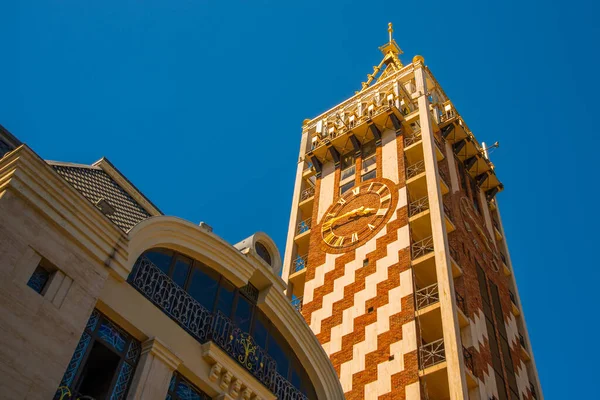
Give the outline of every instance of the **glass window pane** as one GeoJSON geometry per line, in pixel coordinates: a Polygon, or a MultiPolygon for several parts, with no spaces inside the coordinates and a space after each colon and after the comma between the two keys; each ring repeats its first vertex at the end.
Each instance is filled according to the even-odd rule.
{"type": "Polygon", "coordinates": [[[375,170],[373,170],[367,173],[362,176],[362,181],[365,181],[371,179],[376,178],[377,174],[377,171],[375,170]]]}
{"type": "Polygon", "coordinates": [[[278,333],[273,332],[269,337],[268,346],[268,352],[271,357],[276,361],[277,365],[277,370],[283,377],[288,378],[288,373],[289,361],[282,345],[280,345],[284,342],[280,338],[278,333]]]}
{"type": "Polygon", "coordinates": [[[173,269],[172,278],[175,283],[181,287],[185,287],[184,286],[189,272],[191,261],[182,257],[178,257],[176,261],[173,269]]]}
{"type": "Polygon", "coordinates": [[[341,186],[340,190],[340,194],[342,194],[349,190],[350,189],[354,186],[354,181],[352,181],[347,183],[342,186],[341,186]]]}
{"type": "Polygon", "coordinates": [[[238,298],[235,312],[234,321],[235,325],[245,332],[250,333],[250,325],[252,317],[253,306],[242,296],[238,294],[238,298]]]}
{"type": "Polygon", "coordinates": [[[164,249],[154,249],[146,252],[144,255],[146,257],[165,274],[168,274],[171,261],[173,255],[172,251],[164,249]]]}
{"type": "Polygon", "coordinates": [[[361,149],[361,156],[363,160],[367,158],[376,153],[376,142],[375,140],[371,140],[371,141],[364,144],[363,145],[361,149]]]}
{"type": "Polygon", "coordinates": [[[341,158],[341,169],[344,170],[352,166],[354,166],[355,162],[355,160],[354,153],[350,153],[343,155],[341,158]]]}
{"type": "Polygon", "coordinates": [[[210,273],[203,269],[198,268],[194,268],[187,291],[195,299],[207,309],[212,312],[214,305],[217,294],[218,284],[218,276],[210,273]]]}
{"type": "Polygon", "coordinates": [[[268,333],[267,328],[268,324],[266,322],[266,318],[259,309],[258,311],[257,309],[255,318],[253,324],[253,328],[252,335],[257,345],[266,350],[267,345],[268,333]]]}
{"type": "Polygon", "coordinates": [[[216,306],[216,310],[222,312],[225,316],[230,317],[231,315],[233,304],[235,287],[230,282],[223,278],[220,285],[216,306]]]}

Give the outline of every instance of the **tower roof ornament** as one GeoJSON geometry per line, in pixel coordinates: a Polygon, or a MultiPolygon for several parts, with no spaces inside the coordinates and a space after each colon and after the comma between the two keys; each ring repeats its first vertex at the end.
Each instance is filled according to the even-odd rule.
{"type": "Polygon", "coordinates": [[[393,26],[391,22],[388,23],[388,43],[378,48],[385,56],[378,66],[373,66],[373,73],[367,75],[367,81],[362,83],[361,91],[367,88],[373,81],[377,75],[383,68],[383,72],[379,76],[377,80],[384,78],[393,72],[403,67],[403,65],[399,59],[399,55],[404,53],[403,52],[393,38],[393,26]]]}

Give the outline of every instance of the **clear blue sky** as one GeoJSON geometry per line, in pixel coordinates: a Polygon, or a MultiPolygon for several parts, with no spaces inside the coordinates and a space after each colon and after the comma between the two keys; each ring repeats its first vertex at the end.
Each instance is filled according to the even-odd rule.
{"type": "Polygon", "coordinates": [[[209,223],[219,235],[234,243],[261,229],[273,237],[283,253],[302,123],[353,94],[380,59],[378,47],[387,41],[387,21],[393,21],[405,61],[420,53],[481,142],[500,141],[500,148],[491,155],[506,189],[498,197],[546,399],[591,398],[597,378],[598,280],[598,172],[598,113],[594,101],[600,92],[598,78],[599,9],[592,1],[546,2],[511,1],[491,2],[311,2],[247,1],[77,1],[71,0],[7,1],[0,1],[0,123],[47,159],[89,163],[106,156],[167,214],[209,223]]]}

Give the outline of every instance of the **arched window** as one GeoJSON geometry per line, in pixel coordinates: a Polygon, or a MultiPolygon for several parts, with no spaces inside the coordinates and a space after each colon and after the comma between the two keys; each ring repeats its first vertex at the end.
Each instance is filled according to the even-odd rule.
{"type": "Polygon", "coordinates": [[[272,265],[272,261],[270,252],[268,250],[262,243],[258,242],[255,244],[255,248],[257,253],[268,265],[272,265]]]}
{"type": "MultiPolygon", "coordinates": [[[[138,259],[128,280],[135,288],[199,341],[203,343],[210,339],[226,350],[236,346],[229,346],[229,341],[249,335],[255,344],[261,348],[259,352],[276,363],[276,368],[269,373],[277,373],[310,399],[316,399],[316,394],[306,372],[291,347],[285,340],[277,328],[256,305],[258,290],[250,284],[239,288],[221,274],[201,262],[169,249],[157,248],[147,251],[138,259]],[[186,304],[187,309],[180,309],[181,304],[186,304]],[[178,287],[184,291],[174,290],[178,287]]],[[[263,244],[255,243],[257,254],[270,264],[272,260],[269,252],[263,244]]],[[[282,399],[289,398],[282,394],[286,389],[282,385],[269,388],[282,399]]],[[[251,372],[263,376],[265,371],[255,371],[244,364],[251,372]]],[[[271,378],[266,385],[280,381],[271,378]]],[[[263,363],[255,367],[262,368],[263,363]]]]}

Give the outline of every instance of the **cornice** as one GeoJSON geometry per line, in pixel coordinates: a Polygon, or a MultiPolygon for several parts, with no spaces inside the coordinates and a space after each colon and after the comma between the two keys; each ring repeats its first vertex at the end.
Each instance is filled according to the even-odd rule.
{"type": "Polygon", "coordinates": [[[7,191],[14,193],[24,199],[46,218],[65,233],[67,237],[78,243],[80,248],[102,264],[109,268],[118,279],[127,279],[127,271],[125,265],[127,259],[125,234],[83,196],[70,185],[49,165],[36,154],[27,145],[22,145],[0,160],[0,192],[7,191]]]}
{"type": "Polygon", "coordinates": [[[170,369],[174,371],[178,368],[181,363],[181,359],[174,354],[164,343],[157,338],[152,338],[145,341],[142,345],[142,354],[149,353],[156,357],[169,367],[170,369]]]}

